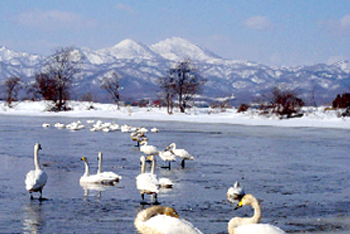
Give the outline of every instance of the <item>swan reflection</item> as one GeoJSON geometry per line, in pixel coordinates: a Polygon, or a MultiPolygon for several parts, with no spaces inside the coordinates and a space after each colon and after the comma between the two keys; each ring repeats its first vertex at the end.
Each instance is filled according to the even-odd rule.
{"type": "Polygon", "coordinates": [[[39,232],[44,225],[45,223],[43,220],[43,212],[42,208],[41,203],[39,203],[31,202],[31,203],[25,206],[24,208],[23,227],[23,233],[28,233],[35,234],[39,233],[39,232]]]}
{"type": "Polygon", "coordinates": [[[92,191],[97,192],[97,197],[101,197],[101,196],[102,191],[105,191],[109,189],[113,185],[105,185],[101,184],[91,183],[81,182],[80,180],[80,185],[84,191],[84,197],[90,196],[89,195],[89,191],[92,191]]]}

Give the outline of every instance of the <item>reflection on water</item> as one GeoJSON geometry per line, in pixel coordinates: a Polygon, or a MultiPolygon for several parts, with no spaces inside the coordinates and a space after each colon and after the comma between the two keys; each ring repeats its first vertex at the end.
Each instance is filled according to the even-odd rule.
{"type": "Polygon", "coordinates": [[[84,197],[90,196],[89,195],[89,191],[93,191],[97,192],[97,197],[100,198],[101,196],[102,191],[105,191],[111,187],[113,185],[105,185],[94,183],[88,183],[80,182],[80,186],[83,188],[84,192],[84,197]]]}
{"type": "Polygon", "coordinates": [[[42,219],[43,215],[42,203],[37,201],[32,201],[31,203],[27,204],[24,208],[23,227],[24,234],[25,233],[37,234],[45,224],[45,222],[43,218],[42,219]]]}

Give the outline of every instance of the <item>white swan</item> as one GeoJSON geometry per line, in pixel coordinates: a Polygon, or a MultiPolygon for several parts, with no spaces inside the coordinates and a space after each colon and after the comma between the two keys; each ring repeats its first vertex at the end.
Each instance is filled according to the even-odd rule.
{"type": "MultiPolygon", "coordinates": [[[[158,183],[160,188],[172,188],[174,183],[169,179],[167,178],[159,178],[158,183]]],[[[147,158],[147,159],[151,161],[152,163],[151,170],[151,174],[155,175],[155,171],[156,161],[155,156],[152,155],[147,158]]]]}
{"type": "Polygon", "coordinates": [[[136,186],[139,191],[141,195],[142,201],[143,204],[144,202],[144,194],[147,194],[154,195],[155,201],[155,203],[158,203],[157,199],[157,195],[159,192],[159,182],[155,174],[151,173],[145,173],[145,162],[146,160],[144,156],[140,156],[141,166],[141,172],[136,178],[136,186]]]}
{"type": "Polygon", "coordinates": [[[261,217],[261,208],[259,203],[257,199],[251,194],[246,194],[238,204],[237,208],[247,205],[251,205],[254,209],[254,216],[247,218],[236,217],[231,219],[228,224],[228,230],[229,234],[253,234],[257,233],[262,234],[285,234],[285,232],[279,228],[275,226],[268,224],[259,224],[261,217]]]}
{"type": "Polygon", "coordinates": [[[40,144],[36,143],[34,147],[34,162],[35,170],[33,170],[29,171],[26,175],[25,184],[26,190],[29,191],[32,200],[33,198],[32,192],[40,192],[40,196],[39,200],[42,200],[42,192],[43,188],[47,182],[48,178],[46,172],[40,169],[39,161],[38,156],[38,152],[41,148],[42,149],[40,144]]]}
{"type": "Polygon", "coordinates": [[[108,185],[112,185],[116,182],[115,178],[107,178],[100,174],[90,175],[90,171],[88,161],[86,157],[82,157],[81,160],[84,162],[85,166],[85,172],[82,177],[81,175],[80,182],[81,183],[98,183],[108,185]]]}
{"type": "Polygon", "coordinates": [[[98,152],[98,166],[97,175],[98,175],[104,178],[114,180],[114,182],[118,182],[123,178],[117,174],[113,172],[102,172],[102,152],[98,152]]]}
{"type": "Polygon", "coordinates": [[[229,201],[233,203],[234,202],[239,202],[245,194],[244,189],[240,186],[239,182],[235,182],[234,186],[229,188],[227,192],[227,197],[229,201]]]}
{"type": "Polygon", "coordinates": [[[148,142],[146,140],[142,140],[144,141],[140,142],[140,151],[148,155],[157,155],[159,154],[159,150],[157,149],[158,148],[152,145],[148,145],[148,142]]]}
{"type": "Polygon", "coordinates": [[[182,233],[191,234],[202,234],[202,232],[195,227],[189,222],[183,219],[179,219],[176,211],[171,207],[158,206],[154,206],[141,211],[137,215],[134,221],[134,224],[137,230],[142,234],[178,234],[182,233]]]}
{"type": "Polygon", "coordinates": [[[167,169],[171,170],[171,163],[172,161],[176,161],[176,155],[171,152],[172,151],[159,151],[159,156],[164,162],[164,164],[163,168],[169,168],[167,169]],[[166,167],[165,165],[167,161],[168,163],[168,164],[166,167]]]}
{"type": "Polygon", "coordinates": [[[182,159],[181,164],[182,168],[186,167],[185,166],[185,160],[194,160],[194,158],[193,156],[189,154],[189,152],[184,149],[176,149],[176,145],[177,144],[173,143],[169,145],[166,150],[170,150],[170,152],[171,152],[182,159]]]}

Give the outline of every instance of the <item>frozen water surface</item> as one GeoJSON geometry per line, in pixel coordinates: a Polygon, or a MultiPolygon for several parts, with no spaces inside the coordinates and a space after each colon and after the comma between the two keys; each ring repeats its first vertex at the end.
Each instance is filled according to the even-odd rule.
{"type": "MultiPolygon", "coordinates": [[[[227,223],[234,216],[245,216],[252,215],[252,209],[248,207],[233,211],[234,205],[226,201],[226,191],[236,181],[240,181],[246,192],[254,194],[261,202],[263,216],[261,222],[277,225],[289,233],[349,233],[350,183],[350,143],[350,131],[338,129],[255,127],[221,124],[203,124],[172,122],[134,121],[118,119],[102,119],[120,124],[128,123],[135,126],[156,127],[160,129],[159,133],[148,133],[149,143],[163,149],[170,143],[175,142],[179,148],[185,148],[195,156],[195,161],[186,162],[186,169],[181,169],[179,160],[173,164],[171,171],[160,168],[162,164],[159,157],[156,172],[159,177],[168,177],[175,182],[174,189],[161,191],[158,198],[162,205],[174,207],[182,218],[187,219],[205,233],[227,233],[227,223]]],[[[119,132],[90,132],[88,128],[74,132],[67,129],[43,128],[42,123],[47,122],[52,124],[59,122],[67,124],[78,119],[47,117],[28,117],[0,116],[0,135],[1,139],[0,156],[0,233],[136,233],[133,222],[137,212],[143,208],[140,204],[141,197],[135,186],[135,178],[140,172],[139,158],[141,154],[130,139],[130,134],[119,132]],[[124,177],[116,186],[104,188],[100,193],[93,189],[88,191],[88,196],[84,197],[85,190],[79,185],[79,179],[84,171],[84,166],[80,159],[83,155],[89,159],[92,172],[96,171],[98,151],[102,151],[104,156],[104,170],[113,171],[124,177]],[[41,202],[37,200],[31,201],[24,187],[25,174],[33,168],[33,147],[36,142],[40,142],[43,150],[39,152],[41,165],[50,177],[42,195],[48,199],[41,202]]],[[[80,118],[83,124],[88,125],[86,119],[80,118]]]]}

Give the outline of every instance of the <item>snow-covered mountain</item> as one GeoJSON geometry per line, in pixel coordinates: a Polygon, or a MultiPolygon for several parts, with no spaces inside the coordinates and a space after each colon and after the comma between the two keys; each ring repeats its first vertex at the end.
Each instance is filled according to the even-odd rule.
{"type": "MultiPolygon", "coordinates": [[[[78,48],[79,52],[83,54],[85,58],[81,72],[77,75],[73,87],[73,97],[78,99],[89,92],[99,100],[106,100],[107,95],[99,87],[99,80],[114,70],[123,77],[121,94],[122,99],[149,98],[156,99],[159,91],[157,83],[158,79],[166,74],[167,70],[172,67],[178,62],[185,59],[190,59],[195,65],[200,75],[207,79],[203,92],[205,96],[214,98],[221,97],[236,96],[237,104],[259,98],[277,84],[287,84],[290,88],[299,90],[300,95],[307,103],[313,94],[317,102],[330,103],[338,93],[349,92],[350,80],[350,63],[346,61],[340,61],[331,65],[321,64],[310,66],[288,67],[272,67],[253,62],[224,59],[204,48],[181,38],[170,38],[153,45],[147,46],[129,39],[123,41],[112,47],[98,50],[92,50],[88,48],[78,48]]],[[[11,76],[20,76],[24,82],[29,83],[40,70],[45,57],[39,55],[13,51],[4,47],[0,47],[0,83],[11,76]]]]}

